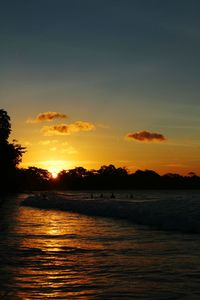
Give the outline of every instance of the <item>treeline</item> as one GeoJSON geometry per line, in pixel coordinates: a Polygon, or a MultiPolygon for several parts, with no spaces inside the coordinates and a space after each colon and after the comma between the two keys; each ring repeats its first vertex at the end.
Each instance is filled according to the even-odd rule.
{"type": "Polygon", "coordinates": [[[107,166],[103,166],[97,170],[87,170],[82,167],[77,167],[73,169],[60,171],[56,179],[52,178],[51,174],[45,170],[33,167],[26,169],[18,170],[18,183],[21,190],[45,190],[49,189],[60,190],[101,190],[124,189],[200,189],[200,177],[191,172],[187,176],[183,176],[176,174],[169,173],[164,175],[160,175],[154,171],[150,170],[144,170],[146,171],[138,170],[134,173],[130,173],[124,168],[117,168],[113,165],[109,165],[107,166]]]}
{"type": "MultiPolygon", "coordinates": [[[[5,110],[1,109],[0,110],[0,193],[11,192],[16,191],[19,189],[18,180],[19,175],[19,171],[17,167],[21,161],[22,159],[23,153],[25,152],[25,148],[23,147],[14,140],[10,143],[8,139],[9,138],[11,131],[11,127],[10,118],[5,110]]],[[[1,200],[0,198],[0,202],[1,204],[1,200]]]]}
{"type": "Polygon", "coordinates": [[[51,189],[66,190],[119,189],[200,189],[200,177],[193,173],[188,174],[188,176],[182,176],[178,174],[167,174],[162,176],[151,170],[138,170],[134,173],[130,173],[124,168],[117,168],[113,165],[103,166],[97,170],[87,170],[81,166],[70,170],[64,170],[59,173],[57,178],[53,179],[50,173],[46,170],[34,167],[30,167],[27,169],[19,169],[18,166],[26,149],[14,141],[10,143],[8,139],[11,132],[11,125],[10,118],[5,110],[0,109],[0,194],[10,192],[37,190],[47,190],[51,189]]]}

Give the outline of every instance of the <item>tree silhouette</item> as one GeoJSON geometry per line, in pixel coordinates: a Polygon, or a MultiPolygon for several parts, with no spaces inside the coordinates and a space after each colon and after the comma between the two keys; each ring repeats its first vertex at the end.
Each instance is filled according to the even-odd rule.
{"type": "Polygon", "coordinates": [[[10,118],[5,110],[1,109],[0,110],[0,142],[4,142],[8,140],[8,138],[11,132],[11,129],[10,118]]]}
{"type": "Polygon", "coordinates": [[[16,190],[17,186],[17,165],[21,162],[22,156],[26,149],[19,144],[17,144],[15,140],[11,143],[9,143],[8,139],[11,132],[11,127],[10,118],[6,111],[2,109],[0,109],[0,190],[1,192],[10,191],[16,190]]]}
{"type": "Polygon", "coordinates": [[[40,168],[34,167],[30,167],[27,169],[20,169],[20,185],[22,190],[38,190],[51,189],[50,183],[51,175],[49,171],[40,168]]]}

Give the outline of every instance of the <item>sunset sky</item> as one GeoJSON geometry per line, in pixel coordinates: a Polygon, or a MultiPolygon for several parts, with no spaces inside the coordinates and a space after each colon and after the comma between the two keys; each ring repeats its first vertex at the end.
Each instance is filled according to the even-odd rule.
{"type": "Polygon", "coordinates": [[[16,138],[22,145],[28,147],[23,159],[22,167],[35,166],[44,168],[54,172],[79,166],[89,169],[98,168],[102,165],[111,163],[117,166],[126,166],[131,172],[140,169],[152,169],[161,174],[168,172],[186,174],[191,171],[200,174],[200,22],[199,14],[200,8],[200,0],[171,0],[167,1],[153,0],[1,0],[0,5],[0,107],[6,110],[11,117],[12,127],[11,139],[16,138]]]}

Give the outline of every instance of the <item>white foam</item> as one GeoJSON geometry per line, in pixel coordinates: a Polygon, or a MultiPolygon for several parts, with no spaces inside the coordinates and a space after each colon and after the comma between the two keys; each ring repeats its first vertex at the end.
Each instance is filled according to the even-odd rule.
{"type": "Polygon", "coordinates": [[[90,215],[125,219],[134,223],[145,225],[150,225],[159,229],[168,230],[177,230],[185,232],[191,232],[200,233],[200,201],[191,197],[191,199],[177,199],[158,200],[138,201],[102,199],[98,198],[92,200],[90,199],[77,199],[67,196],[50,193],[45,193],[32,196],[23,201],[22,205],[48,209],[53,209],[71,211],[90,215]]]}

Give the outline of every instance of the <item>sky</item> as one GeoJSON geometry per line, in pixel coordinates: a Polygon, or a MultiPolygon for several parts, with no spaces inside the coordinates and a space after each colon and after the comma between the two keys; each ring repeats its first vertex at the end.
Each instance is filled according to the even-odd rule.
{"type": "Polygon", "coordinates": [[[138,169],[151,169],[161,174],[170,173],[186,174],[191,171],[200,174],[200,87],[199,83],[200,75],[200,20],[199,16],[200,4],[198,0],[73,0],[0,0],[0,107],[6,110],[11,117],[12,129],[11,140],[15,139],[28,149],[23,158],[22,167],[35,166],[44,168],[54,172],[79,166],[89,169],[95,169],[111,163],[118,167],[125,167],[132,172],[138,169]]]}

